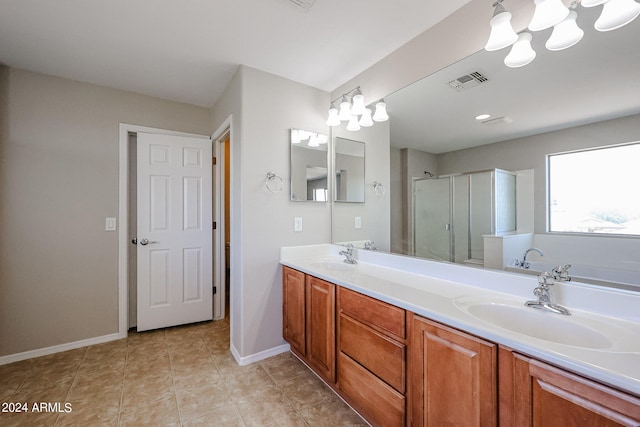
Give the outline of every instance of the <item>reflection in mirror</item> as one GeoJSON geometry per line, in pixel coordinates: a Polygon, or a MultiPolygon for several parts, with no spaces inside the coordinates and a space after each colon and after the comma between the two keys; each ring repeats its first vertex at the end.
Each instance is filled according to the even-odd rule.
{"type": "Polygon", "coordinates": [[[334,140],[335,196],[335,202],[365,202],[365,143],[337,137],[334,140]]]}
{"type": "MultiPolygon", "coordinates": [[[[509,270],[528,248],[539,247],[545,256],[530,252],[528,260],[551,268],[557,265],[571,264],[577,278],[605,274],[609,279],[590,282],[640,290],[640,262],[634,254],[640,253],[640,239],[551,233],[547,229],[547,155],[626,143],[640,140],[640,79],[636,78],[640,65],[640,52],[633,43],[640,38],[640,20],[614,31],[599,34],[593,27],[601,8],[580,8],[576,22],[585,32],[583,40],[571,48],[558,52],[548,51],[544,45],[552,30],[535,32],[532,45],[537,53],[536,61],[517,70],[506,67],[502,61],[508,50],[492,52],[481,51],[411,85],[385,97],[390,118],[390,163],[391,179],[387,194],[391,200],[390,224],[392,252],[423,257],[413,241],[418,227],[425,227],[415,222],[414,184],[429,177],[460,176],[475,171],[502,169],[515,173],[516,201],[516,224],[514,232],[483,234],[484,253],[480,255],[472,248],[471,256],[454,251],[454,262],[480,259],[474,266],[509,270]],[[610,279],[622,270],[628,275],[619,274],[620,279],[610,279]]],[[[423,203],[435,211],[456,203],[446,182],[438,195],[429,197],[423,203]]],[[[446,231],[446,219],[429,232],[441,233],[440,239],[448,243],[452,238],[446,231]]],[[[437,258],[452,260],[448,246],[437,258]]],[[[336,232],[333,241],[346,241],[336,232]]],[[[584,184],[581,180],[575,180],[576,188],[584,184]]],[[[467,234],[456,232],[456,239],[467,234]]],[[[438,213],[447,218],[449,211],[438,213]]]]}
{"type": "Polygon", "coordinates": [[[299,129],[291,129],[291,201],[311,201],[324,202],[328,201],[328,136],[326,135],[299,129]]]}

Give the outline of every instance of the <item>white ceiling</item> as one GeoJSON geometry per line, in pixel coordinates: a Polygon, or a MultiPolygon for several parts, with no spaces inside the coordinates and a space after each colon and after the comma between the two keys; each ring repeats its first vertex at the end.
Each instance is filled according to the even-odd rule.
{"type": "Polygon", "coordinates": [[[385,98],[390,117],[391,143],[395,148],[412,148],[437,154],[619,117],[640,113],[640,50],[637,45],[640,38],[640,18],[620,29],[604,33],[593,30],[593,24],[599,15],[601,7],[586,8],[578,7],[578,24],[586,32],[582,41],[567,50],[552,53],[543,46],[551,33],[551,29],[533,33],[533,46],[538,55],[532,63],[521,68],[512,69],[505,66],[503,60],[509,49],[493,52],[481,51],[385,98]],[[490,81],[461,92],[449,86],[447,82],[478,70],[488,77],[490,81]],[[473,119],[481,113],[491,114],[493,118],[507,116],[513,122],[487,125],[473,119]]]}
{"type": "Polygon", "coordinates": [[[0,0],[0,62],[9,66],[203,106],[212,106],[222,93],[240,63],[327,91],[333,90],[464,5],[471,0],[319,0],[306,12],[282,0],[0,0]]]}

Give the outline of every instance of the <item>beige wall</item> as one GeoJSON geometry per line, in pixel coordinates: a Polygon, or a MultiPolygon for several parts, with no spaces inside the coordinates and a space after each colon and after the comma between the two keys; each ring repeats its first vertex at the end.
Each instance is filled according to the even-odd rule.
{"type": "Polygon", "coordinates": [[[119,122],[207,135],[211,130],[210,113],[207,109],[15,69],[0,68],[0,231],[0,356],[118,333],[118,232],[104,232],[105,217],[118,217],[118,152],[119,122]]]}
{"type": "Polygon", "coordinates": [[[290,128],[298,128],[328,134],[329,130],[325,123],[329,97],[328,93],[270,74],[242,66],[219,102],[214,106],[212,117],[213,128],[217,128],[229,115],[233,114],[232,145],[232,225],[231,249],[232,253],[231,290],[232,305],[231,320],[231,348],[243,359],[284,344],[281,328],[282,318],[281,270],[279,264],[279,248],[285,246],[330,242],[331,211],[328,203],[291,202],[289,188],[290,128]],[[266,175],[269,170],[282,177],[285,185],[280,193],[272,193],[265,188],[266,175]],[[303,217],[303,232],[293,232],[294,217],[303,217]]]}

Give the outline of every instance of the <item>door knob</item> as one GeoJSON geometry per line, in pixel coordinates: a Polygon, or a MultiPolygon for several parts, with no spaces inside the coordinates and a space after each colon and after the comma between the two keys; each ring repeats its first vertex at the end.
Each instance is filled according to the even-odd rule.
{"type": "Polygon", "coordinates": [[[140,240],[140,244],[144,246],[145,246],[149,244],[154,244],[159,242],[155,241],[149,241],[148,239],[144,238],[140,240]]]}

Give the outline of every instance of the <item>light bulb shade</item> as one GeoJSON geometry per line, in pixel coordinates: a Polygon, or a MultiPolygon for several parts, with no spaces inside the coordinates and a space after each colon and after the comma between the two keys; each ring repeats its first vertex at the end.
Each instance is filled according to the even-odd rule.
{"type": "Polygon", "coordinates": [[[383,122],[389,119],[389,117],[386,110],[386,104],[383,99],[377,103],[376,104],[375,111],[372,118],[374,122],[383,122]]]}
{"type": "Polygon", "coordinates": [[[338,126],[342,123],[341,122],[338,116],[338,109],[333,106],[333,103],[328,111],[328,118],[326,124],[331,127],[338,126]]]}
{"type": "Polygon", "coordinates": [[[485,50],[490,51],[499,50],[511,45],[518,39],[518,35],[514,30],[511,23],[512,14],[506,11],[502,5],[498,4],[495,9],[494,15],[490,21],[491,31],[489,38],[485,46],[485,50]]]}
{"type": "Polygon", "coordinates": [[[299,133],[299,130],[295,129],[292,129],[291,132],[291,142],[294,144],[299,144],[301,141],[299,133]]]}
{"type": "Polygon", "coordinates": [[[371,109],[367,108],[366,107],[360,119],[359,124],[360,126],[364,127],[368,127],[373,126],[374,123],[372,119],[372,114],[371,109]]]}
{"type": "Polygon", "coordinates": [[[344,95],[340,104],[340,108],[338,116],[341,121],[349,121],[352,115],[351,112],[351,105],[347,100],[345,96],[344,95]]]}
{"type": "Polygon", "coordinates": [[[353,115],[357,115],[359,116],[363,114],[365,109],[364,98],[360,91],[361,90],[358,90],[352,99],[351,114],[353,115]]]}
{"type": "Polygon", "coordinates": [[[532,37],[530,33],[520,33],[518,40],[514,44],[510,52],[504,60],[505,65],[512,68],[516,68],[524,66],[528,64],[534,60],[536,56],[536,52],[532,49],[531,44],[532,37]]]}
{"type": "Polygon", "coordinates": [[[318,140],[317,134],[312,134],[309,139],[308,146],[311,147],[318,147],[320,144],[318,140]]]}
{"type": "Polygon", "coordinates": [[[358,117],[356,116],[351,116],[351,117],[346,128],[349,131],[356,131],[360,130],[360,126],[358,122],[358,117]]]}
{"type": "Polygon", "coordinates": [[[617,29],[633,21],[640,13],[640,4],[633,0],[609,0],[604,6],[601,15],[596,21],[594,26],[597,31],[609,31],[617,29]]]}
{"type": "Polygon", "coordinates": [[[607,2],[609,0],[581,0],[580,4],[584,7],[592,7],[600,5],[607,2]]]}
{"type": "Polygon", "coordinates": [[[562,2],[562,0],[534,0],[536,6],[535,8],[534,15],[528,27],[529,31],[540,31],[551,27],[563,21],[568,15],[570,11],[562,2]]]}
{"type": "Polygon", "coordinates": [[[550,37],[547,41],[545,45],[548,50],[557,51],[565,49],[575,45],[583,38],[584,31],[578,27],[576,22],[577,14],[576,12],[572,10],[566,19],[556,25],[550,37]]]}

